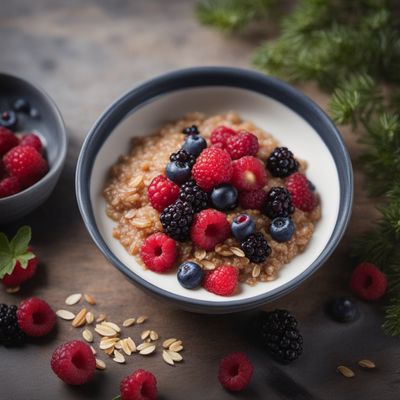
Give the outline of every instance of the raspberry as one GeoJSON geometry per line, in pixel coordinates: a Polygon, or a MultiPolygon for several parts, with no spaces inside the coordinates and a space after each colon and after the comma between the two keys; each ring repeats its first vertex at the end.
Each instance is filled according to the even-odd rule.
{"type": "Polygon", "coordinates": [[[241,243],[241,247],[245,254],[248,259],[252,262],[256,263],[260,263],[264,262],[271,253],[271,249],[267,242],[262,233],[258,232],[249,236],[245,241],[241,243]]]}
{"type": "Polygon", "coordinates": [[[30,279],[35,274],[38,263],[38,258],[36,257],[28,261],[28,264],[26,268],[22,268],[20,262],[17,260],[11,274],[5,274],[1,281],[3,285],[11,287],[15,287],[20,285],[24,282],[30,279]]]}
{"type": "Polygon", "coordinates": [[[237,135],[236,131],[228,127],[221,125],[214,129],[211,133],[210,142],[215,145],[217,144],[220,145],[223,150],[226,146],[229,138],[237,135]]]}
{"type": "Polygon", "coordinates": [[[13,177],[7,177],[0,181],[0,198],[8,197],[9,196],[13,195],[21,191],[21,186],[19,181],[18,178],[11,176],[13,177]]]}
{"type": "Polygon", "coordinates": [[[5,176],[6,178],[6,173],[4,165],[2,160],[0,157],[0,180],[4,178],[5,176]]]}
{"type": "Polygon", "coordinates": [[[190,229],[193,219],[193,209],[190,203],[184,202],[178,199],[176,202],[170,205],[164,209],[160,216],[160,220],[166,234],[172,238],[179,241],[186,241],[188,238],[190,229]]]}
{"type": "Polygon", "coordinates": [[[39,153],[42,151],[42,143],[40,138],[36,135],[32,133],[31,133],[23,136],[20,142],[20,145],[23,146],[31,146],[35,148],[39,153]]]}
{"type": "Polygon", "coordinates": [[[256,189],[258,190],[240,192],[239,195],[239,203],[242,208],[246,210],[247,209],[261,210],[262,209],[267,196],[267,193],[262,189],[256,189]]]}
{"type": "Polygon", "coordinates": [[[22,331],[26,333],[28,336],[39,337],[47,335],[54,327],[56,323],[56,315],[47,302],[36,297],[31,297],[21,302],[17,311],[18,323],[22,331]]]}
{"type": "Polygon", "coordinates": [[[205,191],[209,191],[214,187],[222,183],[226,183],[230,181],[232,173],[232,165],[230,156],[225,150],[214,147],[203,150],[192,169],[192,174],[198,186],[205,191]]]}
{"type": "Polygon", "coordinates": [[[88,345],[81,341],[77,340],[73,340],[57,347],[52,356],[51,361],[51,368],[58,377],[66,383],[72,385],[81,385],[87,382],[94,374],[96,367],[95,357],[88,345]]]}
{"type": "Polygon", "coordinates": [[[26,337],[25,333],[21,330],[18,324],[17,317],[17,307],[14,305],[7,306],[6,304],[0,304],[0,344],[4,344],[6,346],[16,346],[24,344],[26,337]]]}
{"type": "Polygon", "coordinates": [[[245,156],[255,156],[259,149],[259,144],[258,139],[255,135],[251,133],[246,131],[241,131],[238,135],[229,137],[226,143],[226,149],[230,155],[233,161],[245,156]]]}
{"type": "Polygon", "coordinates": [[[23,187],[31,186],[44,176],[48,169],[46,162],[39,152],[32,146],[17,146],[12,149],[4,156],[3,161],[6,169],[9,174],[17,177],[20,181],[23,187]]]}
{"type": "Polygon", "coordinates": [[[206,209],[195,215],[190,234],[193,242],[198,246],[208,251],[213,250],[216,245],[225,241],[230,236],[230,225],[224,213],[213,209],[206,209]]]}
{"type": "Polygon", "coordinates": [[[251,380],[253,372],[253,366],[248,358],[245,353],[241,352],[234,352],[227,355],[221,360],[218,374],[218,378],[222,386],[226,389],[230,391],[240,391],[246,388],[249,384],[251,380]]]}
{"type": "Polygon", "coordinates": [[[291,193],[284,187],[272,187],[267,194],[266,202],[265,200],[263,211],[271,220],[277,217],[287,217],[294,213],[295,208],[292,203],[291,193]]]}
{"type": "Polygon", "coordinates": [[[164,176],[163,175],[159,175],[152,180],[148,188],[147,196],[153,208],[154,208],[158,211],[161,211],[168,206],[176,201],[179,195],[179,186],[174,183],[164,176]]]}
{"type": "Polygon", "coordinates": [[[288,177],[286,181],[286,185],[292,197],[292,201],[294,206],[303,211],[308,212],[312,211],[316,207],[318,200],[316,196],[310,188],[310,185],[308,180],[303,174],[299,173],[295,173],[288,177]]]}
{"type": "Polygon", "coordinates": [[[222,265],[211,271],[206,271],[203,281],[203,287],[208,291],[215,294],[222,296],[229,296],[233,294],[236,290],[238,278],[238,271],[236,267],[228,265],[222,265]]]}
{"type": "Polygon", "coordinates": [[[251,191],[259,189],[264,187],[267,183],[267,176],[265,168],[261,160],[255,157],[251,156],[246,156],[232,162],[232,169],[233,167],[231,182],[239,191],[251,191]]]}
{"type": "Polygon", "coordinates": [[[271,154],[267,160],[267,167],[271,174],[276,177],[286,177],[293,173],[297,171],[299,164],[294,158],[293,154],[288,148],[284,147],[276,147],[271,154]]]}
{"type": "Polygon", "coordinates": [[[177,256],[176,242],[165,234],[163,233],[156,233],[147,237],[141,249],[141,257],[146,266],[154,272],[162,273],[168,270],[173,266],[177,256]]]}
{"type": "Polygon", "coordinates": [[[155,400],[157,397],[157,382],[155,376],[150,372],[142,369],[138,369],[133,373],[125,378],[121,381],[120,386],[121,400],[155,400]]]}
{"type": "Polygon", "coordinates": [[[18,146],[19,142],[19,140],[17,136],[10,130],[6,128],[0,126],[0,156],[2,156],[8,152],[8,151],[14,147],[18,146]]]}
{"type": "Polygon", "coordinates": [[[351,277],[350,286],[353,293],[359,297],[364,300],[371,300],[371,301],[380,299],[385,293],[387,288],[387,278],[385,274],[377,267],[371,263],[364,262],[358,265],[353,272],[351,277]]]}

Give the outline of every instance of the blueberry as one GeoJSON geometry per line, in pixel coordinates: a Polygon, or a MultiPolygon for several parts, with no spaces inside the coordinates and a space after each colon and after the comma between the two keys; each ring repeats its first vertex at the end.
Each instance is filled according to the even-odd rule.
{"type": "Polygon", "coordinates": [[[187,181],[191,176],[191,169],[189,165],[184,163],[176,162],[169,162],[167,165],[166,170],[166,174],[168,178],[172,181],[176,183],[181,184],[187,181]]]}
{"type": "Polygon", "coordinates": [[[256,229],[255,223],[249,215],[245,214],[241,214],[235,217],[231,225],[231,229],[233,234],[238,241],[242,243],[251,235],[255,233],[256,229]]]}
{"type": "Polygon", "coordinates": [[[193,262],[185,262],[180,265],[177,274],[177,278],[180,284],[184,287],[188,289],[192,289],[196,288],[200,286],[203,279],[203,271],[201,267],[197,264],[193,262]]]}
{"type": "Polygon", "coordinates": [[[293,235],[295,228],[293,221],[287,217],[278,217],[273,219],[269,228],[269,232],[274,240],[280,242],[285,242],[290,240],[293,235]]]}
{"type": "Polygon", "coordinates": [[[13,108],[16,112],[29,113],[30,109],[30,105],[28,101],[24,98],[19,98],[14,102],[13,107],[13,108]]]}
{"type": "Polygon", "coordinates": [[[183,149],[190,154],[197,156],[207,147],[207,143],[205,139],[200,135],[188,135],[183,145],[183,149]]]}
{"type": "Polygon", "coordinates": [[[223,211],[230,210],[234,209],[237,205],[238,201],[238,192],[236,188],[230,184],[222,184],[217,186],[212,190],[211,197],[211,201],[214,207],[218,210],[223,211]]]}
{"type": "Polygon", "coordinates": [[[0,116],[0,126],[11,129],[15,127],[17,123],[17,116],[15,112],[13,111],[4,111],[0,116]]]}
{"type": "Polygon", "coordinates": [[[350,322],[355,320],[359,315],[358,309],[352,300],[348,298],[344,297],[340,297],[332,300],[327,306],[327,310],[330,316],[335,320],[339,322],[350,322]]]}

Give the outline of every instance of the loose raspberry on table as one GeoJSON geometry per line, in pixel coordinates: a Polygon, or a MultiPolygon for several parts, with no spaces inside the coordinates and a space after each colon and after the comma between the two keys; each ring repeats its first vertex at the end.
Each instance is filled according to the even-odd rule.
{"type": "Polygon", "coordinates": [[[18,308],[17,313],[18,323],[22,331],[24,331],[28,336],[39,337],[47,335],[54,327],[56,323],[56,317],[55,313],[51,308],[48,303],[43,300],[36,297],[31,297],[21,302],[18,308]]]}
{"type": "Polygon", "coordinates": [[[239,193],[239,202],[240,206],[244,209],[262,210],[264,204],[267,197],[267,193],[262,189],[256,189],[258,190],[250,191],[243,191],[239,193]]]}
{"type": "Polygon", "coordinates": [[[307,178],[303,174],[299,173],[294,173],[287,178],[286,182],[286,186],[291,194],[292,198],[293,205],[299,209],[306,212],[310,212],[315,208],[318,203],[317,197],[314,193],[310,188],[310,184],[307,178]]]}
{"type": "Polygon", "coordinates": [[[138,369],[133,373],[122,380],[120,384],[120,388],[121,400],[155,400],[157,397],[157,381],[154,375],[150,372],[142,369],[138,369]]]}
{"type": "Polygon", "coordinates": [[[200,211],[194,218],[190,233],[191,239],[195,245],[208,251],[213,250],[216,245],[225,241],[230,235],[230,225],[224,213],[213,209],[208,209],[200,211]]]}
{"type": "Polygon", "coordinates": [[[271,154],[267,160],[267,167],[271,174],[276,177],[286,177],[298,170],[299,164],[295,159],[292,152],[288,148],[284,147],[276,147],[271,154]]]}
{"type": "Polygon", "coordinates": [[[368,300],[372,301],[380,299],[386,292],[387,288],[387,277],[378,267],[371,263],[363,262],[356,267],[352,274],[350,282],[350,287],[353,293],[363,300],[368,300]]]}
{"type": "Polygon", "coordinates": [[[162,273],[171,269],[175,262],[177,257],[177,250],[175,241],[165,234],[158,232],[160,233],[155,233],[147,237],[141,249],[141,257],[146,266],[151,270],[155,272],[162,273]]]}
{"type": "Polygon", "coordinates": [[[266,200],[264,204],[263,211],[271,220],[277,217],[287,217],[294,213],[295,209],[292,203],[291,193],[284,187],[272,187],[267,194],[266,200]]]}
{"type": "Polygon", "coordinates": [[[222,296],[229,296],[234,294],[236,290],[237,286],[238,278],[238,271],[236,267],[229,265],[222,265],[211,271],[206,271],[204,276],[203,283],[203,287],[208,291],[215,294],[222,296]]]}
{"type": "Polygon", "coordinates": [[[94,374],[96,367],[95,357],[88,345],[81,341],[77,340],[73,340],[57,347],[52,356],[51,361],[51,368],[58,377],[66,383],[72,385],[81,385],[87,382],[94,374]]]}
{"type": "Polygon", "coordinates": [[[253,366],[251,362],[248,358],[246,354],[242,352],[232,352],[224,357],[221,361],[219,368],[218,377],[219,381],[224,388],[230,391],[240,391],[246,388],[249,384],[251,380],[253,372],[253,366]]]}
{"type": "Polygon", "coordinates": [[[25,145],[34,147],[39,153],[41,152],[43,148],[41,140],[37,135],[33,133],[28,133],[30,134],[26,134],[21,138],[20,145],[26,146],[25,145]]]}
{"type": "Polygon", "coordinates": [[[46,173],[48,169],[47,163],[39,152],[33,146],[18,146],[11,149],[3,158],[4,166],[9,174],[18,178],[24,188],[32,185],[42,178],[46,173]]]}
{"type": "Polygon", "coordinates": [[[264,165],[261,160],[255,157],[251,156],[246,156],[232,162],[232,174],[231,183],[240,191],[251,191],[259,189],[264,187],[267,183],[267,176],[266,171],[264,165]]]}
{"type": "MultiPolygon", "coordinates": [[[[15,287],[20,285],[24,282],[28,280],[33,277],[36,271],[38,263],[38,258],[35,256],[33,259],[29,260],[26,268],[22,268],[20,262],[16,260],[16,263],[13,269],[11,274],[5,274],[1,281],[3,285],[11,287],[15,287]]],[[[31,248],[28,249],[31,251],[31,248]]]]}
{"type": "Polygon", "coordinates": [[[19,140],[17,136],[10,130],[6,128],[0,126],[0,156],[2,156],[5,154],[11,149],[19,145],[19,140]]]}
{"type": "Polygon", "coordinates": [[[15,194],[20,192],[21,190],[21,185],[18,178],[11,176],[12,177],[7,177],[2,179],[0,182],[0,198],[4,198],[15,194]]]}
{"type": "Polygon", "coordinates": [[[176,201],[179,195],[179,186],[173,182],[163,175],[159,175],[154,178],[149,185],[147,195],[152,207],[161,212],[165,208],[176,201]]]}
{"type": "Polygon", "coordinates": [[[222,125],[217,127],[211,132],[211,135],[210,140],[213,145],[219,144],[223,150],[226,146],[229,138],[237,135],[237,132],[233,129],[222,125]]]}
{"type": "Polygon", "coordinates": [[[233,161],[245,156],[255,156],[259,149],[259,144],[258,139],[255,135],[251,133],[246,131],[241,131],[238,135],[234,136],[230,136],[227,140],[226,145],[226,149],[230,155],[233,161]]]}
{"type": "Polygon", "coordinates": [[[205,191],[209,191],[214,187],[222,183],[226,183],[230,181],[232,174],[232,165],[230,156],[225,150],[214,147],[203,150],[192,169],[192,175],[199,187],[205,191]]]}

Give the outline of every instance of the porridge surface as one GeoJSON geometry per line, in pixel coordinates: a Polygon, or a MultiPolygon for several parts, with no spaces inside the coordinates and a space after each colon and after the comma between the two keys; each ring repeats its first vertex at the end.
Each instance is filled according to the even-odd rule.
{"type": "MultiPolygon", "coordinates": [[[[280,145],[276,139],[250,122],[242,120],[237,113],[230,113],[207,118],[204,114],[192,113],[175,122],[165,124],[155,135],[132,139],[132,147],[128,155],[121,156],[117,163],[112,166],[109,179],[103,192],[107,203],[107,215],[117,223],[112,234],[126,249],[133,256],[138,255],[142,244],[147,237],[153,233],[163,231],[158,212],[150,204],[147,198],[147,189],[153,178],[161,174],[165,175],[165,167],[169,160],[170,154],[180,149],[184,139],[182,129],[193,124],[198,126],[200,132],[208,142],[213,129],[221,124],[237,130],[249,130],[258,137],[260,147],[257,157],[265,161],[275,147],[280,145]]],[[[179,254],[177,265],[184,261],[190,260],[195,261],[205,269],[212,269],[222,264],[229,264],[239,268],[239,280],[253,286],[258,281],[266,282],[276,279],[278,272],[282,267],[305,249],[312,236],[315,223],[321,218],[321,209],[319,204],[312,212],[307,213],[296,208],[292,218],[295,225],[295,233],[289,241],[281,243],[274,241],[268,233],[270,219],[257,210],[246,210],[247,214],[251,215],[256,223],[257,231],[262,232],[270,245],[272,252],[265,262],[259,264],[251,263],[241,252],[239,242],[233,237],[228,238],[223,244],[217,245],[214,251],[207,252],[197,247],[191,242],[177,243],[179,254]]],[[[273,186],[284,186],[284,179],[271,177],[270,174],[266,190],[273,186]]],[[[244,211],[240,207],[226,214],[230,223],[236,215],[244,211]]],[[[296,157],[300,164],[299,171],[305,172],[307,164],[296,157]]],[[[136,257],[137,261],[142,264],[140,257],[136,257]]],[[[283,144],[290,147],[290,143],[283,144]]]]}

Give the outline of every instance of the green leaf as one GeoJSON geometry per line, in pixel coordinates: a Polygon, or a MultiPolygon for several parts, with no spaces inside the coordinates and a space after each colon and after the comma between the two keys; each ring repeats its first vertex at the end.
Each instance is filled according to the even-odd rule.
{"type": "Polygon", "coordinates": [[[111,400],[121,400],[121,396],[120,395],[118,395],[116,396],[111,400]]]}
{"type": "Polygon", "coordinates": [[[37,256],[31,252],[26,252],[28,253],[23,254],[19,256],[18,256],[16,260],[19,261],[20,264],[23,269],[27,269],[26,268],[28,265],[29,260],[33,259],[37,256]]]}
{"type": "Polygon", "coordinates": [[[22,254],[26,253],[31,239],[31,228],[28,226],[22,226],[18,231],[15,236],[11,241],[10,244],[11,250],[14,256],[17,257],[22,254]]]}
{"type": "Polygon", "coordinates": [[[0,279],[1,279],[7,274],[11,274],[14,268],[15,264],[15,262],[13,258],[11,257],[0,257],[0,279]]]}
{"type": "Polygon", "coordinates": [[[10,244],[8,239],[6,235],[2,232],[0,232],[0,253],[11,253],[10,244]]]}

